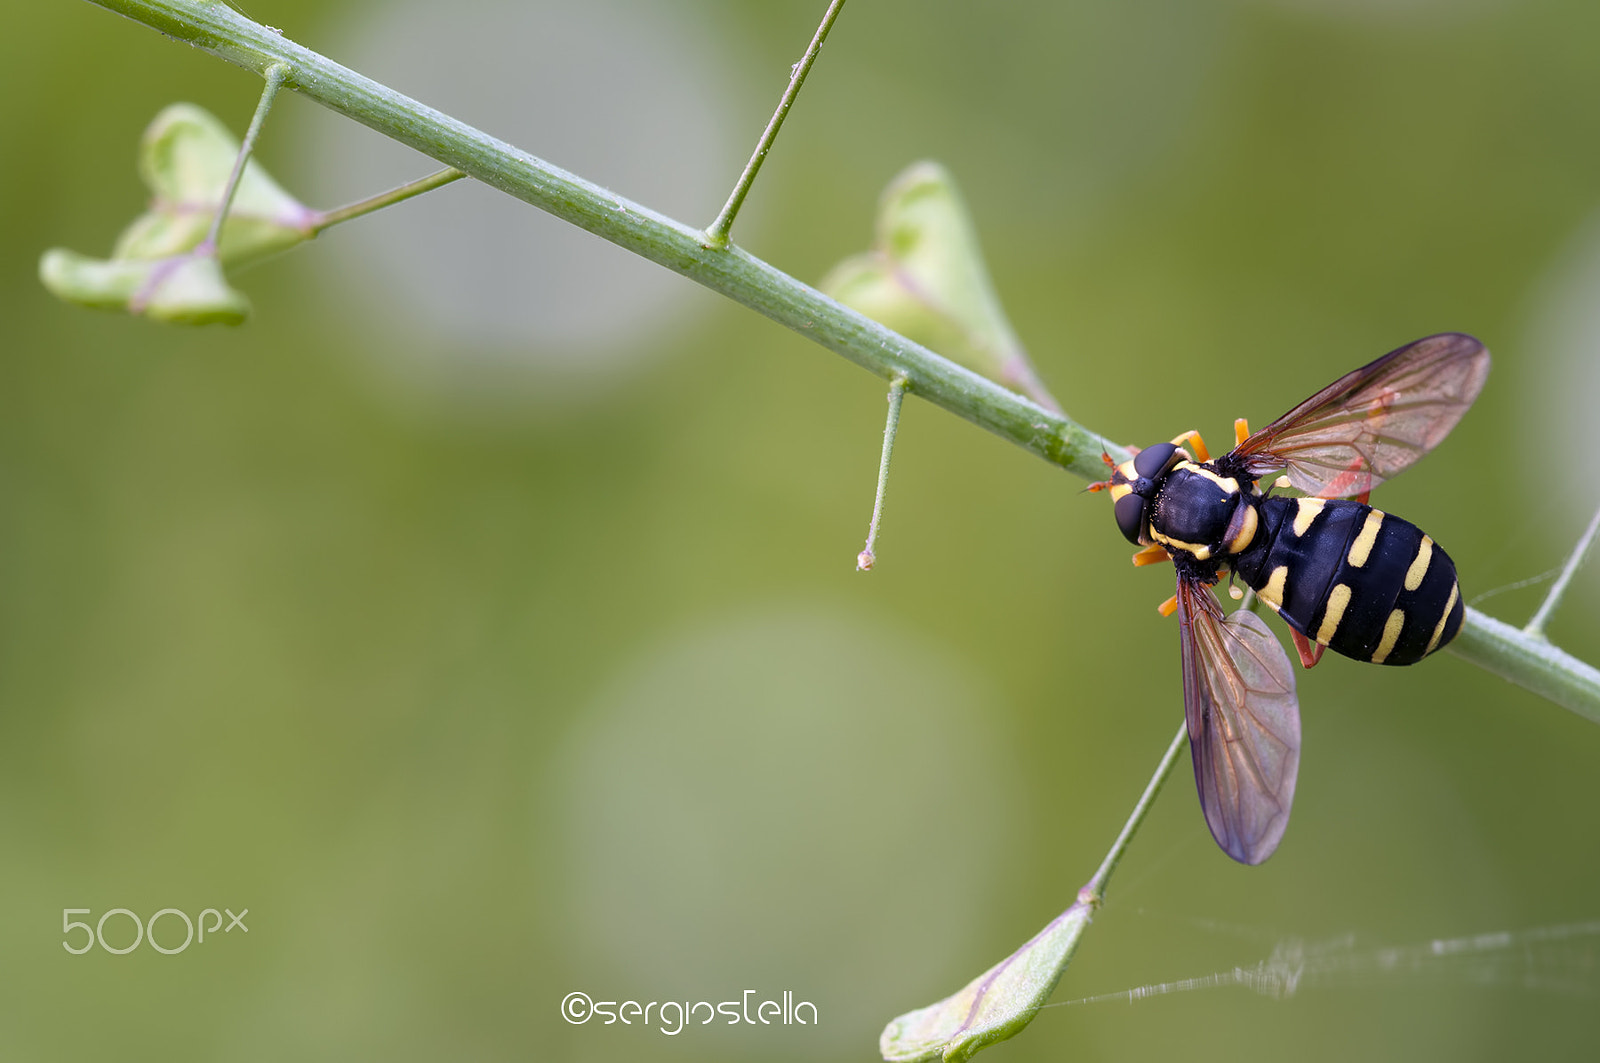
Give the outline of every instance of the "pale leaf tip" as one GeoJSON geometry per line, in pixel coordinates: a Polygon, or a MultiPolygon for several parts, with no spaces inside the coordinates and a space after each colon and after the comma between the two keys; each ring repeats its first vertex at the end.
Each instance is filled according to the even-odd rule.
{"type": "Polygon", "coordinates": [[[949,1063],[968,1059],[984,1047],[1012,1037],[1028,1025],[1053,992],[1092,916],[1093,906],[1080,900],[1022,947],[951,996],[932,1005],[901,1015],[886,1026],[880,1038],[880,1054],[889,1063],[916,1063],[939,1060],[949,1063]]]}

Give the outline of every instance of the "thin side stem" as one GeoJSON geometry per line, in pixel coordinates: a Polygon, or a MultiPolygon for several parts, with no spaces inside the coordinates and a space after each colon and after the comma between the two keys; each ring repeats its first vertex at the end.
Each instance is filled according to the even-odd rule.
{"type": "Polygon", "coordinates": [[[1079,892],[1079,902],[1097,907],[1103,902],[1106,885],[1166,780],[1170,775],[1187,741],[1187,724],[1183,723],[1179,728],[1120,833],[1092,878],[1079,892]]]}
{"type": "Polygon", "coordinates": [[[195,253],[202,255],[214,255],[218,246],[221,230],[246,164],[288,69],[283,64],[272,64],[264,72],[265,83],[251,122],[243,139],[218,208],[206,237],[195,249],[195,253]]]}
{"type": "Polygon", "coordinates": [[[1555,581],[1538,611],[1523,629],[1526,634],[1541,637],[1550,616],[1563,597],[1571,580],[1585,558],[1600,529],[1600,509],[1598,509],[1580,538],[1562,571],[1555,581]]]}
{"type": "Polygon", "coordinates": [[[791,70],[791,77],[777,107],[720,214],[705,231],[706,246],[718,249],[727,248],[732,224],[805,79],[846,0],[832,0],[806,52],[791,70]]]}
{"type": "Polygon", "coordinates": [[[276,63],[287,67],[283,85],[322,105],[506,193],[693,280],[792,329],[887,380],[903,374],[911,392],[1013,442],[1089,481],[1103,476],[1102,452],[1121,462],[1132,456],[1125,448],[1061,415],[1050,413],[989,379],[947,360],[823,294],[734,245],[715,251],[704,246],[705,233],[596,185],[344,67],[243,16],[229,5],[211,0],[91,0],[96,4],[263,76],[276,63]]]}
{"type": "MultiPolygon", "coordinates": [[[[275,63],[287,66],[284,84],[314,101],[547,212],[666,267],[772,319],[887,380],[903,374],[911,392],[1089,481],[1102,479],[1102,452],[1119,463],[1131,457],[1126,449],[1065,416],[1051,412],[844,306],[732,244],[725,250],[709,250],[703,233],[612,193],[360,75],[211,0],[91,0],[98,5],[264,76],[275,63]]],[[[1449,648],[1458,656],[1600,723],[1600,672],[1537,638],[1468,608],[1461,632],[1449,648]]]]}
{"type": "Polygon", "coordinates": [[[362,200],[334,209],[318,213],[311,226],[312,231],[317,233],[341,223],[373,212],[450,183],[466,176],[463,172],[452,167],[447,167],[431,174],[362,200]]]}
{"type": "Polygon", "coordinates": [[[904,376],[897,376],[891,380],[888,396],[888,409],[878,476],[875,500],[865,547],[857,559],[857,571],[869,571],[876,562],[874,548],[880,525],[890,465],[902,404],[907,382],[904,376]]]}

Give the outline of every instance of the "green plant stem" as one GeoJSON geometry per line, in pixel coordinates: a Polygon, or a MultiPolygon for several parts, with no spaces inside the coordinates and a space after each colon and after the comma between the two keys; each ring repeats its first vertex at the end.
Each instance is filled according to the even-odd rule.
{"type": "Polygon", "coordinates": [[[358,74],[250,20],[217,0],[90,0],[262,76],[274,63],[286,66],[285,86],[382,134],[722,294],[786,326],[888,380],[903,374],[909,390],[1089,480],[1103,474],[1102,451],[1121,461],[1130,456],[1124,448],[1059,415],[1053,415],[995,383],[957,365],[835,301],[736,246],[713,250],[702,245],[705,234],[576,176],[358,74]]]}
{"type": "Polygon", "coordinates": [[[450,166],[433,173],[384,192],[350,204],[317,214],[311,226],[313,232],[319,233],[336,225],[373,212],[450,183],[468,175],[450,166]]]}
{"type": "Polygon", "coordinates": [[[906,384],[905,378],[898,376],[891,380],[887,399],[889,407],[886,420],[874,505],[865,547],[857,557],[857,570],[868,571],[874,566],[876,558],[874,549],[882,515],[887,482],[906,384]]]}
{"type": "Polygon", "coordinates": [[[1550,616],[1563,597],[1570,582],[1586,556],[1600,529],[1600,509],[1598,509],[1576,545],[1564,567],[1549,591],[1540,608],[1523,629],[1526,634],[1541,637],[1550,616]]]}
{"type": "Polygon", "coordinates": [[[1553,645],[1541,635],[1517,628],[1468,607],[1459,634],[1447,648],[1450,652],[1596,723],[1600,723],[1600,670],[1553,645]]]}
{"type": "Polygon", "coordinates": [[[1170,775],[1187,742],[1187,722],[1180,726],[1124,826],[1092,878],[1079,892],[1079,902],[1097,907],[1103,902],[1106,885],[1165,782],[1170,775]]]}
{"type": "Polygon", "coordinates": [[[226,186],[206,237],[195,249],[196,254],[215,256],[223,223],[235,194],[244,169],[283,80],[286,68],[276,63],[268,66],[263,73],[265,83],[251,122],[242,141],[226,186]]]}
{"type": "MultiPolygon", "coordinates": [[[[749,307],[888,380],[903,374],[910,392],[1012,442],[1088,481],[1103,477],[1102,452],[1121,462],[1130,456],[1125,448],[931,352],[826,296],[732,244],[723,249],[704,247],[705,234],[599,187],[358,74],[250,20],[218,0],[90,0],[97,4],[263,76],[277,63],[285,68],[283,84],[312,100],[462,172],[657,263],[749,307]]],[[[1461,633],[1450,647],[1456,655],[1600,723],[1600,672],[1528,634],[1468,608],[1461,633]]]]}
{"type": "Polygon", "coordinates": [[[832,0],[805,53],[792,69],[790,79],[777,107],[720,214],[704,232],[708,247],[720,249],[728,247],[730,230],[737,214],[756,177],[830,30],[846,0],[832,0]]]}

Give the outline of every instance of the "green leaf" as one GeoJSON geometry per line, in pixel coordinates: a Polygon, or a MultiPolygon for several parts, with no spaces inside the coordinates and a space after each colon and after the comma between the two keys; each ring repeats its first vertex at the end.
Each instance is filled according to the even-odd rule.
{"type": "Polygon", "coordinates": [[[156,263],[148,261],[111,261],[94,259],[66,249],[52,248],[41,256],[39,271],[40,279],[45,288],[62,300],[97,309],[125,310],[133,297],[146,283],[156,263]]]}
{"type": "Polygon", "coordinates": [[[995,294],[983,260],[974,225],[952,177],[940,164],[924,161],[911,166],[892,181],[881,198],[875,249],[842,261],[818,286],[841,302],[945,356],[1025,394],[1051,411],[1060,407],[1040,383],[995,294]]]}
{"type": "MultiPolygon", "coordinates": [[[[195,104],[177,103],[162,110],[147,129],[141,143],[137,169],[152,194],[151,207],[123,232],[113,252],[113,259],[159,258],[193,249],[204,239],[219,206],[241,145],[217,117],[195,104]]],[[[235,266],[284,250],[314,236],[316,213],[287,194],[253,158],[247,161],[220,235],[219,252],[223,265],[235,266]]]]}
{"type": "Polygon", "coordinates": [[[242,323],[249,313],[249,302],[242,294],[227,284],[217,258],[207,255],[185,255],[161,261],[150,279],[152,283],[133,300],[130,309],[156,320],[174,324],[197,325],[216,323],[234,325],[242,323]]]}
{"type": "Polygon", "coordinates": [[[58,298],[93,308],[119,310],[167,323],[193,325],[217,323],[235,325],[241,323],[249,313],[248,299],[227,284],[216,258],[206,254],[186,254],[147,260],[95,260],[65,249],[50,249],[40,259],[40,280],[58,298]]]}
{"type": "Polygon", "coordinates": [[[1010,1038],[1025,1028],[1049,999],[1091,919],[1094,905],[1080,896],[1080,900],[1009,957],[1000,962],[953,995],[927,1007],[903,1015],[890,1022],[880,1037],[880,1055],[891,1063],[940,1060],[952,1063],[966,1060],[983,1048],[1010,1038]]]}
{"type": "Polygon", "coordinates": [[[195,104],[177,103],[164,109],[146,130],[140,148],[138,171],[152,194],[150,207],[122,232],[109,260],[97,260],[63,248],[50,249],[41,257],[39,271],[42,284],[60,299],[95,308],[118,310],[173,324],[241,323],[248,314],[249,301],[225,281],[221,267],[241,265],[286,249],[315,236],[316,213],[287,194],[253,159],[246,162],[215,250],[199,251],[218,210],[241,145],[218,119],[195,104]]]}

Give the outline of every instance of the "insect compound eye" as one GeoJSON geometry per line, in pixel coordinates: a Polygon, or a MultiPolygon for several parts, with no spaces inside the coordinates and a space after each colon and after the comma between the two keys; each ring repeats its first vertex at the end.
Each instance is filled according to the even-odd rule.
{"type": "Polygon", "coordinates": [[[1114,506],[1114,513],[1117,524],[1122,533],[1130,542],[1138,544],[1146,522],[1147,500],[1139,495],[1130,493],[1118,499],[1114,506]]]}
{"type": "Polygon", "coordinates": [[[1134,459],[1134,469],[1142,478],[1155,479],[1165,472],[1170,460],[1178,448],[1174,443],[1160,443],[1144,449],[1134,459]]]}

